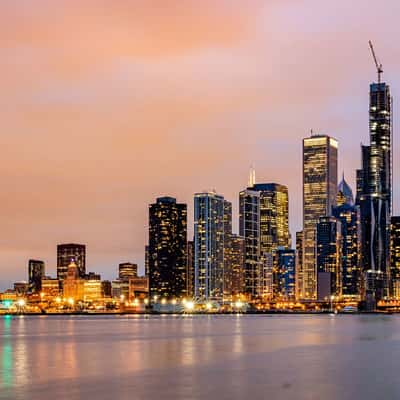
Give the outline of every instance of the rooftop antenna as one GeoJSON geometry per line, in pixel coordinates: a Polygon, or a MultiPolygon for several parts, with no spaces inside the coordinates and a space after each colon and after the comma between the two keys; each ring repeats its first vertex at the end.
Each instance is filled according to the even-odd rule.
{"type": "Polygon", "coordinates": [[[378,77],[378,83],[381,83],[381,75],[383,72],[383,67],[381,63],[378,60],[375,53],[373,45],[371,41],[369,41],[369,44],[374,61],[376,66],[378,77]]]}
{"type": "Polygon", "coordinates": [[[250,168],[250,172],[249,176],[248,187],[253,187],[256,183],[256,178],[254,164],[252,164],[250,168]]]}

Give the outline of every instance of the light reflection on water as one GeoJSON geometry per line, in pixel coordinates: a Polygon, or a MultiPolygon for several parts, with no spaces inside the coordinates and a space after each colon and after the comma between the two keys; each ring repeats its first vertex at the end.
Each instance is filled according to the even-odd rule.
{"type": "Polygon", "coordinates": [[[299,399],[400,399],[400,382],[398,378],[400,363],[400,316],[257,316],[229,316],[99,317],[63,316],[45,317],[0,317],[0,399],[69,399],[175,399],[299,399]]]}

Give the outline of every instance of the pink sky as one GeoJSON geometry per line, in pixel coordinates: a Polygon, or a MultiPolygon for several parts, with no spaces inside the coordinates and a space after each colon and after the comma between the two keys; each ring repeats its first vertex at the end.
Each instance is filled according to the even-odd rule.
{"type": "MultiPolygon", "coordinates": [[[[397,0],[384,0],[379,8],[361,0],[327,2],[318,0],[211,1],[185,0],[102,1],[11,0],[0,3],[0,144],[2,151],[0,166],[1,192],[0,289],[27,277],[27,259],[33,258],[45,259],[49,274],[55,274],[56,243],[75,241],[87,244],[89,269],[101,272],[104,278],[114,278],[119,262],[130,260],[143,266],[144,248],[147,238],[147,205],[160,195],[170,195],[189,205],[189,225],[192,233],[193,193],[214,188],[232,202],[237,211],[238,193],[246,184],[250,164],[255,163],[258,182],[279,182],[289,187],[292,234],[301,227],[301,140],[311,130],[333,135],[339,140],[340,172],[344,169],[349,182],[354,188],[354,171],[360,163],[359,143],[368,141],[368,85],[376,76],[367,41],[373,39],[395,99],[395,127],[400,125],[397,111],[400,83],[400,49],[398,45],[400,4],[397,0]]],[[[399,213],[399,163],[395,161],[395,210],[399,213]]],[[[399,139],[395,131],[395,158],[399,153],[399,139]]]]}

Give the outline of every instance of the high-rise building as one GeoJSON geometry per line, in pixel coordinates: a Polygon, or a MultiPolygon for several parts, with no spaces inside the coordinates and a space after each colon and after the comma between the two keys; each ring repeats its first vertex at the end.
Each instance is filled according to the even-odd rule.
{"type": "Polygon", "coordinates": [[[389,239],[392,196],[392,101],[389,85],[379,82],[370,85],[369,118],[370,146],[362,146],[362,167],[357,172],[357,203],[360,207],[361,223],[361,264],[365,279],[365,294],[368,301],[374,302],[389,294],[389,239]]]}
{"type": "MultiPolygon", "coordinates": [[[[69,265],[67,271],[67,275],[64,280],[63,285],[63,293],[64,297],[71,299],[75,301],[84,300],[84,290],[85,280],[81,278],[79,274],[80,274],[78,266],[74,260],[72,260],[69,265]]],[[[100,281],[96,280],[100,285],[101,285],[100,281]]]]}
{"type": "Polygon", "coordinates": [[[239,235],[243,237],[245,241],[245,264],[244,268],[245,286],[245,294],[250,298],[256,298],[261,296],[261,270],[262,266],[260,248],[260,192],[250,189],[245,189],[239,193],[239,235]]]}
{"type": "Polygon", "coordinates": [[[275,183],[263,183],[255,184],[248,189],[260,192],[260,221],[259,225],[260,231],[260,250],[261,254],[273,252],[278,247],[290,248],[289,219],[289,213],[288,190],[286,186],[275,183]]]}
{"type": "Polygon", "coordinates": [[[320,217],[316,227],[317,267],[317,286],[318,300],[325,300],[331,296],[341,296],[342,292],[341,265],[341,259],[342,239],[341,232],[342,230],[340,221],[336,218],[327,216],[328,217],[320,217]]]}
{"type": "Polygon", "coordinates": [[[189,298],[193,298],[194,296],[195,274],[194,265],[194,240],[190,241],[188,241],[187,246],[187,295],[189,298]]]}
{"type": "Polygon", "coordinates": [[[361,281],[360,258],[360,223],[359,208],[354,203],[352,191],[350,187],[343,178],[338,188],[338,196],[341,200],[336,207],[333,207],[332,215],[341,222],[342,247],[341,252],[341,260],[342,292],[343,296],[348,296],[352,297],[361,295],[361,281]]]}
{"type": "Polygon", "coordinates": [[[400,216],[392,216],[391,219],[390,242],[390,262],[391,284],[391,296],[395,297],[396,299],[400,299],[400,216]]]}
{"type": "Polygon", "coordinates": [[[296,284],[296,299],[300,299],[302,294],[303,270],[302,266],[303,260],[303,231],[300,231],[296,232],[296,266],[295,268],[296,276],[295,280],[296,284]]]}
{"type": "Polygon", "coordinates": [[[124,263],[120,263],[119,266],[119,279],[122,280],[130,280],[128,279],[133,278],[137,277],[138,268],[137,264],[126,262],[124,263]]]}
{"type": "Polygon", "coordinates": [[[175,198],[169,197],[162,197],[157,199],[156,203],[149,205],[149,244],[148,248],[149,254],[149,287],[151,299],[155,296],[159,298],[176,298],[185,297],[187,292],[187,282],[186,278],[187,260],[186,252],[187,248],[187,205],[183,204],[177,203],[175,198]]]}
{"type": "Polygon", "coordinates": [[[41,282],[42,280],[45,276],[45,265],[44,261],[38,260],[30,259],[28,263],[29,286],[29,290],[33,293],[39,293],[41,290],[41,282]]]}
{"type": "Polygon", "coordinates": [[[62,282],[66,277],[68,272],[68,268],[72,260],[74,261],[78,269],[78,273],[80,278],[84,278],[86,271],[86,246],[81,244],[68,243],[70,244],[61,244],[57,246],[57,278],[62,282]]]}
{"type": "Polygon", "coordinates": [[[194,194],[194,237],[195,259],[195,297],[200,300],[211,300],[222,301],[224,292],[224,208],[224,198],[214,192],[204,192],[194,194]]]}
{"type": "Polygon", "coordinates": [[[224,199],[224,214],[223,218],[224,228],[224,263],[223,280],[224,300],[230,300],[232,297],[232,272],[233,263],[232,234],[232,203],[224,199]]]}
{"type": "Polygon", "coordinates": [[[296,250],[280,247],[274,251],[274,255],[273,282],[273,297],[277,300],[295,300],[296,292],[295,274],[296,258],[296,250]]]}
{"type": "Polygon", "coordinates": [[[318,135],[312,135],[311,137],[303,139],[303,247],[302,280],[301,297],[304,299],[316,299],[317,295],[316,241],[316,227],[320,217],[331,215],[332,207],[336,205],[337,189],[337,171],[338,149],[338,142],[334,139],[328,136],[318,135]]]}
{"type": "Polygon", "coordinates": [[[231,245],[229,254],[230,258],[231,280],[231,293],[232,299],[238,298],[244,293],[245,285],[244,273],[245,255],[245,242],[244,238],[236,234],[232,234],[230,241],[230,245],[231,245]]]}

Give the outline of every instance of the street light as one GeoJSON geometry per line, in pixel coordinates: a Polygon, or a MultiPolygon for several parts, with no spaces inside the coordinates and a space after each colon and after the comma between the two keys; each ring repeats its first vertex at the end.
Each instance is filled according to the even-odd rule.
{"type": "Polygon", "coordinates": [[[187,301],[185,304],[185,306],[186,310],[191,311],[193,311],[194,307],[194,303],[191,301],[187,301]]]}

